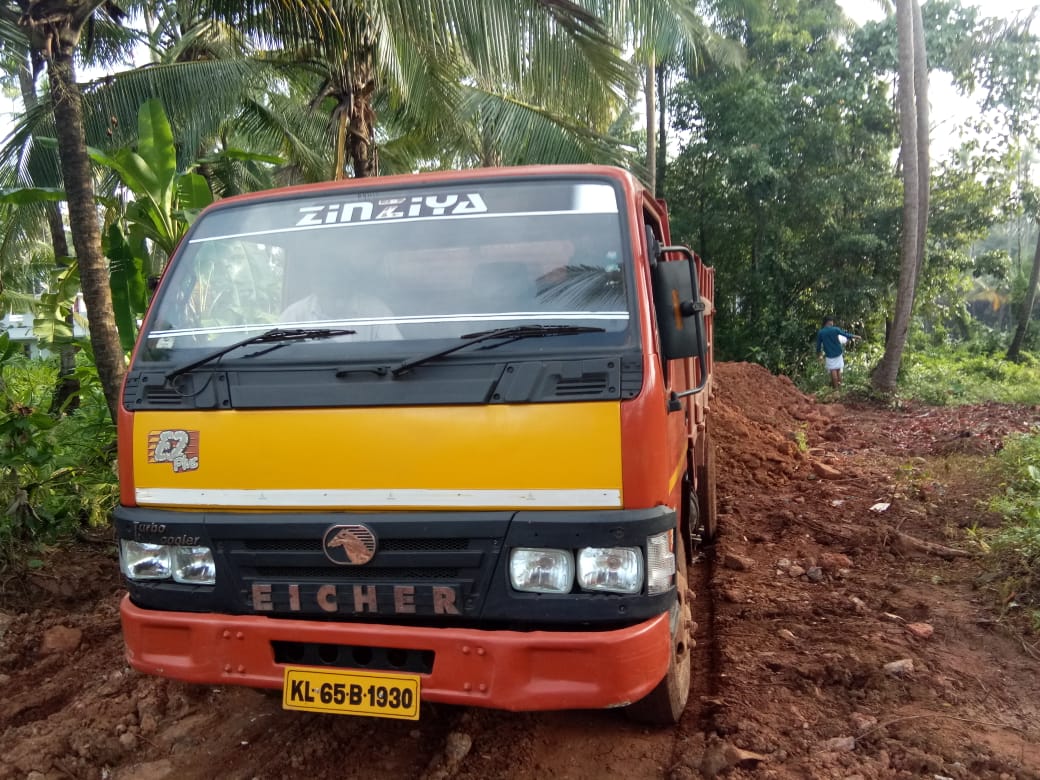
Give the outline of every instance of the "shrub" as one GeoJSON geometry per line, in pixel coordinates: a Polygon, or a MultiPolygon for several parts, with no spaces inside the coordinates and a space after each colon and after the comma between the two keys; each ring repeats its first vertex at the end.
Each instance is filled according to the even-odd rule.
{"type": "Polygon", "coordinates": [[[16,353],[5,334],[0,337],[0,512],[0,564],[6,563],[22,552],[85,527],[105,524],[118,496],[114,457],[115,429],[110,418],[95,370],[86,355],[79,356],[77,370],[81,384],[80,406],[74,414],[57,417],[47,413],[59,371],[56,359],[30,359],[16,353]]]}

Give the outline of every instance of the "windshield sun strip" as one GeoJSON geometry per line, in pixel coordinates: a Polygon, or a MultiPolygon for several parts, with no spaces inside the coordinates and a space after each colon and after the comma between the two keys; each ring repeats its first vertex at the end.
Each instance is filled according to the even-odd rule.
{"type": "Polygon", "coordinates": [[[465,214],[417,217],[406,217],[390,219],[347,222],[338,222],[316,225],[295,226],[206,237],[188,239],[187,244],[205,243],[215,241],[257,237],[316,230],[352,227],[363,227],[390,224],[416,223],[433,221],[516,218],[538,216],[572,216],[576,214],[618,214],[617,208],[612,210],[527,211],[523,212],[465,214]]]}
{"type": "MultiPolygon", "coordinates": [[[[299,324],[330,326],[348,325],[415,324],[428,324],[470,322],[490,322],[506,320],[538,321],[551,320],[585,320],[626,321],[630,319],[629,312],[517,312],[509,313],[454,315],[417,315],[404,317],[307,321],[299,324]]],[[[244,325],[189,329],[154,330],[147,333],[148,338],[193,336],[243,333],[271,328],[271,323],[257,323],[244,325]]]]}

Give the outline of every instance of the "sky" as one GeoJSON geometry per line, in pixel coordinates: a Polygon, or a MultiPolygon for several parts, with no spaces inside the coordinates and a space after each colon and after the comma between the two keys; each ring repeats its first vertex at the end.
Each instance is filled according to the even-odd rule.
{"type": "MultiPolygon", "coordinates": [[[[963,5],[975,6],[981,8],[985,16],[1011,17],[1018,13],[1028,12],[1038,4],[1024,0],[985,0],[985,2],[963,2],[963,5]]],[[[838,4],[843,8],[848,16],[861,25],[866,21],[877,20],[883,17],[884,13],[881,8],[881,0],[837,0],[838,4]]]]}
{"type": "MultiPolygon", "coordinates": [[[[1027,2],[1023,0],[985,0],[985,2],[963,2],[963,5],[970,5],[980,7],[985,16],[1011,17],[1020,12],[1026,12],[1035,7],[1036,3],[1027,2]]],[[[866,21],[877,20],[883,17],[884,13],[881,8],[881,0],[837,0],[838,4],[843,8],[848,16],[861,25],[866,21]]]]}

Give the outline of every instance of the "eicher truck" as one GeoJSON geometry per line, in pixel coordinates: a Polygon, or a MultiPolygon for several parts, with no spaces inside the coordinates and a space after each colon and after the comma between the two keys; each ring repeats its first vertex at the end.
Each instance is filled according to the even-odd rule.
{"type": "Polygon", "coordinates": [[[118,422],[120,499],[114,518],[127,594],[120,607],[128,661],[136,670],[183,681],[280,689],[287,709],[417,720],[422,701],[517,710],[625,707],[645,723],[674,723],[688,700],[695,615],[686,566],[715,529],[715,476],[710,414],[714,272],[686,247],[671,245],[666,207],[629,173],[612,167],[573,165],[438,172],[285,188],[222,200],[201,213],[171,258],[146,315],[123,388],[118,422]]]}

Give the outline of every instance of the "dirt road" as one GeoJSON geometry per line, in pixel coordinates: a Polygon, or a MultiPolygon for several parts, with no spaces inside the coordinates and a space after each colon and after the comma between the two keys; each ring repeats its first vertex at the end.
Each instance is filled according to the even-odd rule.
{"type": "Polygon", "coordinates": [[[991,405],[952,409],[910,407],[899,410],[819,404],[755,365],[721,364],[713,408],[719,465],[720,540],[693,568],[690,585],[698,594],[696,669],[690,704],[678,728],[655,731],[633,725],[617,712],[503,713],[426,704],[417,724],[284,712],[276,695],[244,689],[191,686],[144,677],[125,667],[119,630],[117,564],[109,544],[84,545],[48,553],[44,567],[24,576],[0,578],[0,778],[179,778],[371,778],[701,778],[1040,778],[1040,683],[1036,637],[1018,633],[999,617],[997,583],[986,582],[973,538],[999,521],[983,507],[992,482],[985,464],[1005,435],[1040,422],[1040,409],[991,405]]]}

